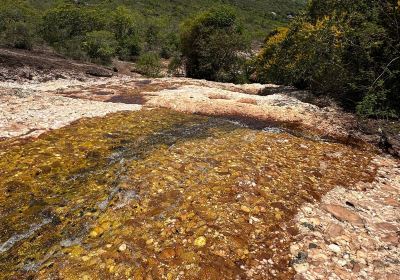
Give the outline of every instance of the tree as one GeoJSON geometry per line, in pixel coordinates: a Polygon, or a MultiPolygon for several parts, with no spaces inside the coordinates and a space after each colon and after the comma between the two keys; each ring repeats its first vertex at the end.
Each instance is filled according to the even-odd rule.
{"type": "Polygon", "coordinates": [[[240,54],[246,50],[246,45],[241,26],[237,17],[233,10],[225,5],[202,13],[188,20],[182,25],[181,34],[181,43],[182,53],[185,59],[187,76],[197,78],[228,82],[237,82],[243,74],[241,67],[243,64],[243,59],[240,54]]]}
{"type": "Polygon", "coordinates": [[[136,23],[138,15],[129,10],[124,6],[119,6],[112,14],[110,25],[110,29],[115,35],[118,45],[117,53],[121,59],[128,59],[134,56],[139,56],[141,49],[141,43],[139,37],[137,28],[136,23]]]}
{"type": "Polygon", "coordinates": [[[80,7],[73,5],[68,5],[48,10],[43,16],[42,33],[43,38],[52,46],[58,47],[63,45],[65,41],[73,39],[76,37],[84,37],[87,33],[98,30],[104,30],[106,26],[106,17],[101,12],[97,10],[80,7]]]}
{"type": "Polygon", "coordinates": [[[315,0],[310,2],[309,6],[306,12],[293,21],[288,30],[274,33],[269,36],[258,58],[258,68],[257,73],[260,81],[288,84],[310,89],[315,94],[329,95],[335,98],[348,108],[355,109],[360,115],[380,117],[400,117],[400,29],[399,25],[400,15],[397,0],[356,0],[352,1],[336,0],[315,0]]]}

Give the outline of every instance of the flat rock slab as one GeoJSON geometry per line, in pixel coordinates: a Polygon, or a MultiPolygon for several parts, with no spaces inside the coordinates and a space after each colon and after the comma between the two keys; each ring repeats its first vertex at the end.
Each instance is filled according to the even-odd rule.
{"type": "Polygon", "coordinates": [[[83,118],[104,116],[110,113],[121,111],[129,111],[140,110],[143,106],[131,104],[119,104],[69,98],[45,92],[34,92],[30,91],[24,92],[14,92],[10,89],[4,90],[0,90],[0,138],[37,136],[49,130],[63,127],[78,119],[83,118]]]}
{"type": "Polygon", "coordinates": [[[325,205],[324,208],[337,219],[341,221],[345,221],[350,223],[353,225],[361,226],[364,224],[363,221],[359,215],[352,211],[342,206],[338,205],[325,205]]]}

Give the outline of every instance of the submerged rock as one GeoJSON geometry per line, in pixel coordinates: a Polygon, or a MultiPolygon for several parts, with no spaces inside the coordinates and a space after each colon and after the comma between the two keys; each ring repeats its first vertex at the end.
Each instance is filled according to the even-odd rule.
{"type": "Polygon", "coordinates": [[[199,236],[201,237],[196,238],[195,242],[194,240],[194,245],[198,247],[204,247],[206,244],[206,238],[203,236],[199,236]]]}

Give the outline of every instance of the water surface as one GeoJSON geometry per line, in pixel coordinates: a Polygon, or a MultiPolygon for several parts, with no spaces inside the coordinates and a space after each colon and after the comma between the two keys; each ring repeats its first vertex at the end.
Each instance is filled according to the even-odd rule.
{"type": "Polygon", "coordinates": [[[67,127],[47,133],[35,140],[12,140],[0,142],[0,279],[289,279],[294,275],[289,265],[288,247],[297,231],[292,219],[301,203],[315,201],[336,185],[351,186],[361,180],[370,180],[374,172],[368,168],[372,155],[369,151],[353,148],[337,143],[314,141],[285,133],[278,129],[252,129],[228,120],[179,113],[167,110],[150,110],[127,113],[117,113],[107,117],[81,120],[67,127]]]}

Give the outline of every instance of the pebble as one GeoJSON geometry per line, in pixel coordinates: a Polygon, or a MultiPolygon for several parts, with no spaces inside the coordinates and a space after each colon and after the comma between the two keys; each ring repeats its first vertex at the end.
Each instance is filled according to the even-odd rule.
{"type": "Polygon", "coordinates": [[[338,245],[334,244],[330,244],[328,247],[332,252],[336,253],[340,253],[341,249],[338,245]]]}
{"type": "Polygon", "coordinates": [[[250,208],[244,205],[242,205],[241,208],[242,211],[248,213],[252,212],[251,211],[250,208]]]}
{"type": "Polygon", "coordinates": [[[294,264],[293,267],[297,273],[302,273],[306,272],[309,268],[309,264],[307,263],[302,263],[300,264],[294,264]]]}
{"type": "Polygon", "coordinates": [[[300,250],[300,246],[296,244],[294,244],[290,246],[290,251],[291,255],[296,256],[299,250],[300,250]]]}
{"type": "Polygon", "coordinates": [[[118,249],[118,251],[122,252],[126,250],[127,249],[127,245],[125,244],[121,244],[118,249]]]}
{"type": "Polygon", "coordinates": [[[306,214],[312,214],[313,211],[311,207],[304,207],[303,210],[306,214]]]}
{"type": "Polygon", "coordinates": [[[198,247],[204,247],[206,244],[206,238],[203,236],[199,236],[201,237],[196,238],[194,242],[194,245],[198,247]]]}

